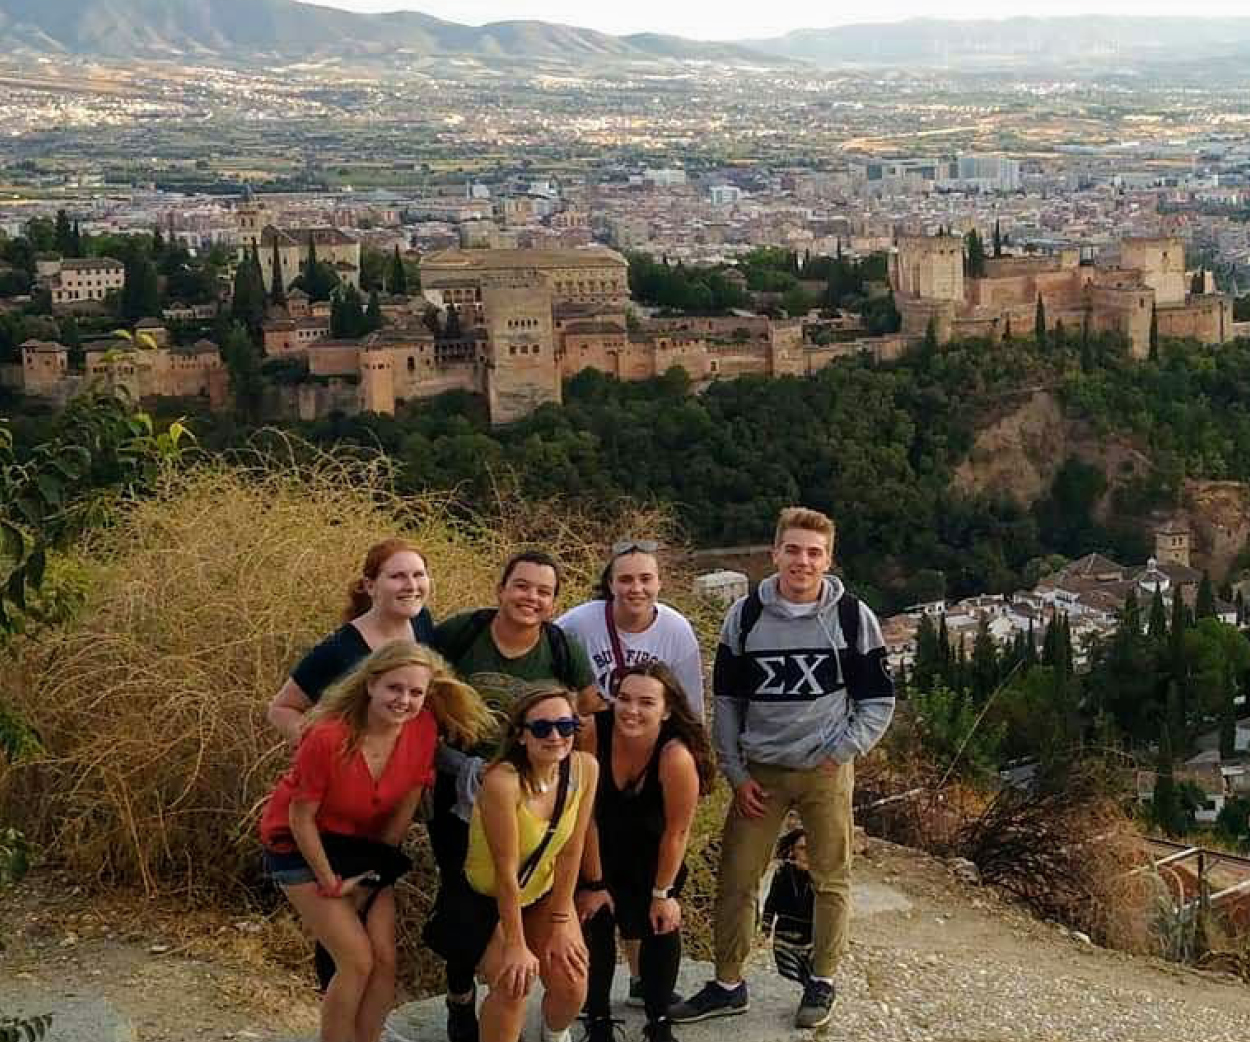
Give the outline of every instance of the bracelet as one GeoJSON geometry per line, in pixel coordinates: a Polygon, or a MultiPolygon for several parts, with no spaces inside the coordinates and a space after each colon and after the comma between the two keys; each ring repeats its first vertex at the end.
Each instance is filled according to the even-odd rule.
{"type": "Polygon", "coordinates": [[[591,892],[602,892],[608,889],[607,881],[601,879],[588,881],[584,880],[579,883],[578,889],[591,892]]]}
{"type": "Polygon", "coordinates": [[[564,923],[572,921],[570,913],[564,912],[551,912],[548,920],[554,923],[564,923]]]}
{"type": "Polygon", "coordinates": [[[328,898],[335,898],[340,897],[343,883],[341,877],[336,874],[333,876],[334,882],[332,887],[325,887],[319,881],[317,884],[317,892],[320,896],[328,898]]]}
{"type": "Polygon", "coordinates": [[[661,888],[657,887],[652,889],[652,898],[658,900],[665,900],[671,898],[673,887],[669,887],[661,888]]]}

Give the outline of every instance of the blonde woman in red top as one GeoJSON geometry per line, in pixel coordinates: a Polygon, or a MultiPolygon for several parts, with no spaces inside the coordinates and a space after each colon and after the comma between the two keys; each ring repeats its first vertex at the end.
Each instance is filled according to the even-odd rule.
{"type": "Polygon", "coordinates": [[[308,715],[292,768],[280,779],[264,811],[260,827],[267,871],[283,890],[306,927],[332,955],[336,970],[322,1000],[320,1042],[376,1042],[395,997],[395,900],[392,885],[406,861],[398,850],[424,789],[432,781],[434,752],[440,732],[458,741],[479,741],[490,717],[473,689],[456,680],[444,662],[429,648],[397,640],[375,650],[326,695],[308,715]]]}

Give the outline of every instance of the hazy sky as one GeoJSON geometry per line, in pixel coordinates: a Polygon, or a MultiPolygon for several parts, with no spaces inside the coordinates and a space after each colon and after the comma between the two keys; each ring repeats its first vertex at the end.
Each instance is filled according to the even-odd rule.
{"type": "Polygon", "coordinates": [[[1202,0],[1195,9],[1160,0],[971,0],[949,0],[935,4],[914,0],[880,0],[867,6],[871,14],[853,17],[839,15],[826,0],[790,0],[780,3],[748,3],[742,0],[641,0],[618,4],[589,3],[584,0],[309,0],[316,3],[359,11],[417,10],[446,20],[475,25],[509,19],[540,19],[616,33],[655,31],[702,39],[734,39],[779,35],[796,28],[820,28],[852,21],[889,21],[915,17],[962,18],[1006,17],[1014,15],[1062,16],[1095,13],[1143,16],[1188,14],[1208,17],[1231,16],[1244,17],[1249,10],[1245,0],[1202,0]]]}

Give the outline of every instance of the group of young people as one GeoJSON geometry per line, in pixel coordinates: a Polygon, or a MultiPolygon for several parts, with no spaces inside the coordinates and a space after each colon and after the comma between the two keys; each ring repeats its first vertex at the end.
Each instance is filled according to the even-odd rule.
{"type": "Polygon", "coordinates": [[[716,977],[686,1001],[674,993],[680,962],[685,852],[698,801],[712,786],[714,767],[703,707],[703,672],[698,643],[689,621],[661,601],[656,543],[638,539],[613,546],[596,598],[551,621],[562,581],[558,562],[539,550],[517,554],[504,565],[493,607],[460,613],[435,626],[426,607],[431,581],[425,556],[403,539],[390,539],[370,548],[339,628],[301,659],[269,707],[269,719],[293,747],[293,760],[262,813],[261,836],[267,870],[318,942],[322,1042],[374,1042],[396,992],[394,881],[412,866],[399,847],[415,815],[426,819],[440,887],[422,937],[446,961],[448,1042],[517,1042],[533,985],[542,981],[542,1038],[563,1041],[582,1012],[589,1042],[613,1039],[609,1000],[620,933],[631,966],[630,996],[645,1007],[648,1042],[670,1040],[674,1023],[745,1012],[749,1005],[742,969],[757,927],[756,893],[788,812],[802,815],[810,876],[812,932],[796,1026],[814,1027],[828,1020],[835,1000],[833,973],[848,936],[853,760],[877,742],[889,722],[894,700],[877,619],[830,574],[834,524],[820,512],[790,507],[779,518],[773,556],[778,570],[725,616],[713,672],[713,735],[720,767],[735,791],[724,829],[715,907],[716,977]],[[487,984],[479,1008],[476,982],[487,984]]]}

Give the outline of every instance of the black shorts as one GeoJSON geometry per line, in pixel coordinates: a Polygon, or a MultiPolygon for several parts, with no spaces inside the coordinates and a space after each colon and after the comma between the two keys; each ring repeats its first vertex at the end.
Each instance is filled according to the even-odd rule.
{"type": "Polygon", "coordinates": [[[469,884],[462,871],[456,879],[444,880],[423,931],[423,940],[428,947],[452,966],[476,967],[483,957],[499,921],[498,903],[495,897],[478,893],[469,884]]]}

